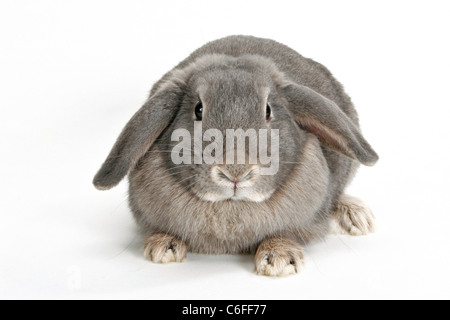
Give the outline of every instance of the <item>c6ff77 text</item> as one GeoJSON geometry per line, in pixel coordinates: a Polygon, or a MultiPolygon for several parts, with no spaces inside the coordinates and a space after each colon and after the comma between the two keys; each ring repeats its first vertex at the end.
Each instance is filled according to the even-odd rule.
{"type": "Polygon", "coordinates": [[[266,309],[267,305],[228,305],[226,309],[226,313],[230,315],[263,315],[266,309]]]}

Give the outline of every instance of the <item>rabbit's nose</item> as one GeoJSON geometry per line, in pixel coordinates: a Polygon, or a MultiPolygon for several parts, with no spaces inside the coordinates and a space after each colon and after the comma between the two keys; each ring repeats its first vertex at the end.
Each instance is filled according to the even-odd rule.
{"type": "Polygon", "coordinates": [[[212,170],[212,174],[213,180],[220,184],[234,184],[235,188],[240,184],[244,184],[251,187],[256,180],[260,174],[260,169],[258,165],[248,166],[242,166],[228,165],[226,166],[215,166],[212,170]]]}

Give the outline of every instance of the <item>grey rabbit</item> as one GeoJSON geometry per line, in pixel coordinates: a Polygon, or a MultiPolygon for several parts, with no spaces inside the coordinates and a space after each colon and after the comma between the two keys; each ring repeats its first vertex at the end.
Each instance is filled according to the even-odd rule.
{"type": "MultiPolygon", "coordinates": [[[[344,190],[355,174],[359,164],[371,166],[377,162],[378,156],[361,134],[358,117],[351,100],[341,85],[324,66],[299,54],[288,47],[275,41],[248,36],[230,36],[207,44],[194,52],[155,84],[146,103],[128,122],[94,180],[95,187],[102,190],[113,188],[128,174],[130,207],[138,224],[145,234],[144,253],[147,258],[157,263],[183,262],[188,252],[207,254],[255,254],[256,274],[271,276],[281,276],[298,273],[303,267],[303,247],[311,242],[322,239],[333,230],[353,235],[364,235],[374,231],[374,219],[370,209],[358,199],[344,194],[344,190]],[[227,129],[256,129],[279,130],[279,169],[275,175],[261,175],[263,164],[257,159],[258,163],[222,164],[174,164],[170,153],[180,141],[173,141],[172,136],[176,129],[185,129],[195,137],[194,126],[201,121],[203,131],[214,128],[224,133],[227,129]]],[[[222,155],[232,151],[227,146],[222,155]]]]}

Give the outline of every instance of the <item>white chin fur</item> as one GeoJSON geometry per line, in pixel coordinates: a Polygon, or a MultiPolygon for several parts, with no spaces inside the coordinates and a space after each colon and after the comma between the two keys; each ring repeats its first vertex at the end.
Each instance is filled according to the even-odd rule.
{"type": "Polygon", "coordinates": [[[198,196],[201,200],[211,202],[216,202],[223,201],[231,198],[230,197],[230,196],[207,192],[207,193],[199,195],[198,196]]]}
{"type": "Polygon", "coordinates": [[[250,192],[239,191],[235,194],[231,193],[229,194],[220,194],[208,192],[204,194],[198,195],[201,200],[212,202],[218,202],[227,200],[240,201],[245,201],[258,203],[263,202],[270,198],[273,192],[268,193],[250,192]]]}
{"type": "Polygon", "coordinates": [[[241,201],[247,201],[259,203],[268,200],[272,194],[272,192],[270,193],[265,194],[257,192],[248,193],[246,192],[242,192],[242,194],[238,192],[235,196],[233,196],[232,200],[241,201]]]}

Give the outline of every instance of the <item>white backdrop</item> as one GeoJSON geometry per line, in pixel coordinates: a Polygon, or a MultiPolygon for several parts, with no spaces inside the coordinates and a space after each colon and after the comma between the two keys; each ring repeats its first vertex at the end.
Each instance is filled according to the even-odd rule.
{"type": "Polygon", "coordinates": [[[1,154],[0,193],[0,298],[204,298],[211,299],[418,298],[450,298],[450,269],[449,141],[449,36],[448,1],[241,1],[32,1],[0,1],[0,150],[1,154]],[[378,234],[364,238],[330,237],[327,242],[309,246],[306,270],[300,275],[278,280],[254,276],[252,257],[189,255],[187,263],[164,266],[152,264],[143,259],[134,223],[126,203],[126,182],[108,192],[97,192],[90,182],[123,126],[145,100],[151,85],[168,70],[205,42],[232,34],[247,34],[275,39],[326,65],[345,86],[360,113],[364,134],[382,158],[375,168],[362,168],[348,192],[369,202],[378,219],[378,234]]]}

